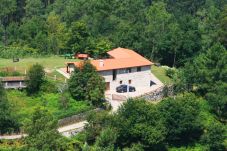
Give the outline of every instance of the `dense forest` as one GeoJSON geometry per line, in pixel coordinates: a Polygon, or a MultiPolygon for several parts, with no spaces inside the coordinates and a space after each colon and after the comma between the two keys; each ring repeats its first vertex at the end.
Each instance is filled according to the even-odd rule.
{"type": "Polygon", "coordinates": [[[75,68],[75,72],[67,82],[63,80],[58,83],[47,78],[44,67],[38,64],[32,66],[28,71],[28,79],[34,79],[27,82],[27,91],[5,90],[0,81],[0,134],[22,131],[29,135],[21,140],[11,141],[0,140],[0,150],[37,150],[104,151],[154,151],[223,151],[227,149],[227,36],[227,0],[98,0],[0,0],[0,58],[25,57],[31,57],[59,55],[73,53],[88,53],[94,58],[104,57],[107,50],[118,47],[130,48],[154,62],[174,68],[168,68],[165,73],[171,80],[173,95],[164,97],[159,103],[151,103],[140,98],[130,99],[121,106],[117,112],[110,114],[110,106],[103,104],[105,83],[88,60],[81,68],[75,68]],[[98,112],[92,112],[86,116],[87,123],[84,130],[71,138],[64,137],[57,132],[57,124],[59,119],[68,116],[93,109],[98,107],[103,109],[98,112]],[[19,114],[14,108],[25,104],[29,102],[29,109],[19,114]],[[20,96],[21,102],[13,105],[12,100],[18,101],[20,96]],[[56,108],[50,108],[48,102],[52,103],[56,108]],[[21,118],[26,115],[30,118],[21,118]],[[34,109],[36,105],[40,107],[34,109]],[[78,112],[74,112],[74,107],[78,112]]]}
{"type": "Polygon", "coordinates": [[[219,42],[226,47],[227,39],[227,11],[226,0],[153,0],[125,0],[123,1],[115,0],[23,0],[1,0],[0,9],[0,48],[2,57],[11,57],[9,51],[20,51],[16,53],[26,55],[26,53],[47,54],[59,54],[73,52],[85,52],[91,54],[95,57],[102,55],[105,51],[115,47],[124,47],[133,49],[150,59],[170,66],[181,66],[187,61],[210,48],[213,44],[219,42]]]}

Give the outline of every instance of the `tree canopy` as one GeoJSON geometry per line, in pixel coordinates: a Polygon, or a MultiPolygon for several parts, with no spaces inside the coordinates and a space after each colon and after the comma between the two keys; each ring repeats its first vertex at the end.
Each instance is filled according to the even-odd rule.
{"type": "Polygon", "coordinates": [[[45,72],[43,66],[39,65],[40,64],[36,64],[32,66],[29,70],[27,76],[27,91],[29,95],[31,95],[39,92],[40,89],[43,82],[44,82],[45,78],[44,75],[45,77],[45,72]]]}
{"type": "Polygon", "coordinates": [[[103,78],[99,74],[96,70],[94,66],[88,61],[87,61],[80,63],[80,67],[75,67],[75,69],[72,74],[69,81],[68,82],[69,91],[73,98],[79,101],[83,100],[87,100],[90,104],[97,106],[102,106],[104,102],[103,103],[104,98],[105,86],[105,82],[103,78]]]}
{"type": "Polygon", "coordinates": [[[51,54],[74,53],[79,52],[84,53],[88,53],[96,57],[102,56],[106,50],[116,47],[124,47],[133,49],[148,58],[166,65],[173,66],[182,66],[188,60],[192,58],[201,52],[206,51],[214,42],[219,42],[226,47],[226,14],[227,2],[223,0],[202,0],[198,1],[194,0],[177,1],[169,0],[158,1],[144,0],[133,0],[135,1],[126,0],[120,3],[116,0],[99,0],[95,1],[91,0],[65,0],[67,1],[55,0],[48,1],[40,0],[1,0],[0,27],[0,44],[9,47],[15,46],[35,49],[40,54],[51,54]]]}
{"type": "Polygon", "coordinates": [[[17,121],[12,115],[12,113],[9,102],[8,101],[5,91],[2,85],[2,83],[0,80],[0,134],[4,134],[8,132],[8,133],[17,132],[19,131],[19,125],[17,121]]]}

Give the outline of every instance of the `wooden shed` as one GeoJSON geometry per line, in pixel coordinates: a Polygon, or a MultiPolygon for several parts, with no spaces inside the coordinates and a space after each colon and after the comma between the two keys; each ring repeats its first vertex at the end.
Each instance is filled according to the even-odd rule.
{"type": "Polygon", "coordinates": [[[0,81],[2,82],[4,88],[7,89],[21,89],[26,88],[26,78],[23,76],[16,76],[12,77],[0,77],[0,81]]]}

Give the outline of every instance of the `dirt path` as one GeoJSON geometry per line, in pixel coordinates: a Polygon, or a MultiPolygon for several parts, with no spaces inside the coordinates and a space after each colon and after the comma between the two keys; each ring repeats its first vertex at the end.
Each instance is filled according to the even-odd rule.
{"type": "MultiPolygon", "coordinates": [[[[78,133],[79,132],[81,132],[84,128],[84,127],[87,123],[87,121],[83,121],[69,125],[58,128],[58,132],[62,134],[64,136],[69,137],[78,133]]],[[[0,136],[0,140],[2,139],[11,140],[16,139],[20,139],[27,136],[27,134],[17,134],[13,135],[6,135],[0,136]]]]}

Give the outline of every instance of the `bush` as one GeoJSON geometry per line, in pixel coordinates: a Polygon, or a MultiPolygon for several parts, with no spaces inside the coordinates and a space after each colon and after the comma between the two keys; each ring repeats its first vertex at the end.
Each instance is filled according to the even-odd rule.
{"type": "Polygon", "coordinates": [[[21,73],[17,71],[9,72],[4,71],[0,71],[0,77],[13,76],[21,76],[22,74],[21,73]]]}
{"type": "Polygon", "coordinates": [[[187,93],[189,94],[183,94],[182,96],[178,96],[175,98],[168,98],[164,100],[158,104],[159,111],[165,122],[165,123],[167,130],[167,135],[166,140],[169,144],[173,144],[178,145],[190,143],[194,141],[198,140],[202,133],[202,125],[199,118],[200,112],[201,111],[199,102],[203,100],[198,99],[194,94],[187,93]]]}
{"type": "Polygon", "coordinates": [[[205,133],[203,135],[201,140],[204,145],[207,145],[211,151],[215,151],[217,150],[222,151],[222,150],[224,151],[225,149],[224,145],[223,144],[226,137],[225,138],[226,131],[224,127],[221,123],[215,122],[217,123],[213,123],[209,125],[205,131],[205,133]]]}
{"type": "Polygon", "coordinates": [[[39,92],[41,87],[45,80],[44,77],[45,79],[44,75],[45,77],[45,72],[43,66],[39,65],[40,64],[36,64],[32,66],[29,70],[27,77],[28,81],[27,79],[27,93],[30,95],[34,94],[39,92]]]}
{"type": "Polygon", "coordinates": [[[168,68],[164,71],[166,71],[166,76],[171,77],[169,78],[173,78],[174,74],[176,73],[176,69],[174,68],[168,68]]]}
{"type": "Polygon", "coordinates": [[[40,91],[47,93],[57,93],[58,91],[57,87],[54,81],[46,80],[45,80],[41,86],[40,91]]]}
{"type": "Polygon", "coordinates": [[[103,105],[103,101],[105,89],[105,82],[103,78],[97,73],[95,67],[89,62],[83,62],[80,67],[81,68],[75,68],[74,72],[73,73],[68,82],[68,85],[69,91],[72,97],[76,100],[86,100],[91,104],[95,106],[99,107],[103,105]]]}
{"type": "Polygon", "coordinates": [[[36,56],[37,54],[37,50],[32,48],[22,47],[10,47],[0,46],[0,58],[4,58],[9,59],[9,58],[18,57],[20,58],[28,56],[36,56]]]}

